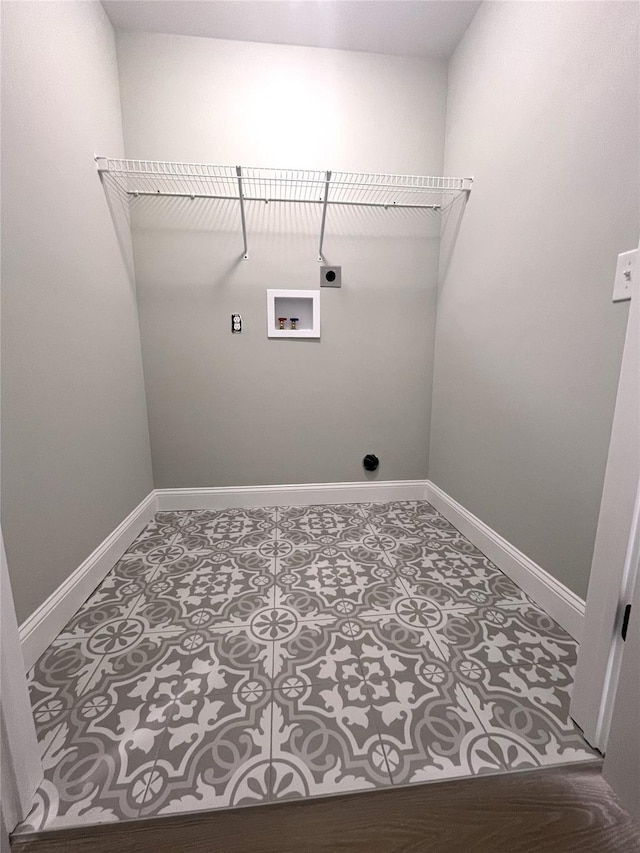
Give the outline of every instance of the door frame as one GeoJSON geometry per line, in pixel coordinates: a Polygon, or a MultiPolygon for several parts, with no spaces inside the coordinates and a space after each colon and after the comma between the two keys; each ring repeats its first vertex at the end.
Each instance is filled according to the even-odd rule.
{"type": "Polygon", "coordinates": [[[1,599],[0,608],[0,752],[1,814],[0,844],[2,851],[8,850],[8,835],[20,821],[25,818],[32,806],[34,795],[44,776],[28,690],[18,627],[1,529],[0,530],[0,547],[1,599]]]}
{"type": "Polygon", "coordinates": [[[635,534],[634,559],[636,563],[636,582],[631,597],[632,612],[625,641],[607,743],[607,751],[603,766],[603,777],[615,792],[623,806],[640,822],[640,681],[638,677],[640,670],[640,578],[637,567],[640,560],[640,529],[636,525],[635,534]]]}
{"type": "Polygon", "coordinates": [[[586,604],[584,631],[579,653],[570,709],[571,716],[580,727],[589,743],[604,752],[607,744],[621,663],[623,644],[621,630],[625,607],[630,602],[637,571],[637,550],[640,545],[640,289],[637,264],[631,284],[632,292],[619,382],[586,604]]]}

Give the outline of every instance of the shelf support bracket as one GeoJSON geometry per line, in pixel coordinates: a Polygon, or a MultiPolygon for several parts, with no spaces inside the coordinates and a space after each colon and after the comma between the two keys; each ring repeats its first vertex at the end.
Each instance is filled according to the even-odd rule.
{"type": "Polygon", "coordinates": [[[244,198],[242,176],[242,170],[241,166],[236,166],[236,171],[238,179],[238,186],[240,209],[244,251],[243,256],[245,260],[248,259],[248,250],[244,202],[244,198]]]}
{"type": "Polygon", "coordinates": [[[327,208],[328,196],[332,172],[327,170],[326,174],[323,203],[321,226],[319,244],[319,250],[318,261],[323,262],[323,245],[325,229],[327,208]]]}

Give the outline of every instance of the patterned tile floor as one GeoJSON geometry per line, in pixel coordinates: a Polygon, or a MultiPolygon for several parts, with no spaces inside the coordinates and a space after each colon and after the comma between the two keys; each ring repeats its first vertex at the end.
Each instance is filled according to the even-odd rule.
{"type": "Polygon", "coordinates": [[[320,795],[587,760],[595,755],[568,717],[576,643],[425,501],[376,504],[159,513],[37,663],[28,678],[46,775],[31,813],[18,832],[320,795]]]}

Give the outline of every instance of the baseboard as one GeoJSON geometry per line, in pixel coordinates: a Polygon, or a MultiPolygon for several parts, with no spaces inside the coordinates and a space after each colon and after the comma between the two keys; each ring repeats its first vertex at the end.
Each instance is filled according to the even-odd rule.
{"type": "Polygon", "coordinates": [[[427,484],[427,500],[502,571],[580,643],[582,637],[586,602],[541,567],[430,481],[427,484]]]}
{"type": "Polygon", "coordinates": [[[153,490],[50,596],[22,624],[19,631],[22,650],[26,669],[30,669],[72,616],[100,583],[156,513],[156,495],[153,490]]]}
{"type": "Polygon", "coordinates": [[[283,485],[211,488],[156,489],[158,510],[218,509],[241,507],[287,506],[305,506],[317,504],[372,502],[384,502],[396,500],[424,500],[426,496],[427,480],[422,480],[283,485]]]}

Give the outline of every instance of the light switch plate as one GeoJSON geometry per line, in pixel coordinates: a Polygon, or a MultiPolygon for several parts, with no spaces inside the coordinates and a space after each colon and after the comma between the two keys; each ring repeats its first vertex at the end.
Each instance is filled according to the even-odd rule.
{"type": "Polygon", "coordinates": [[[632,283],[637,275],[638,271],[637,258],[638,250],[636,249],[618,255],[614,284],[613,301],[617,302],[630,299],[632,294],[632,283]]]}

